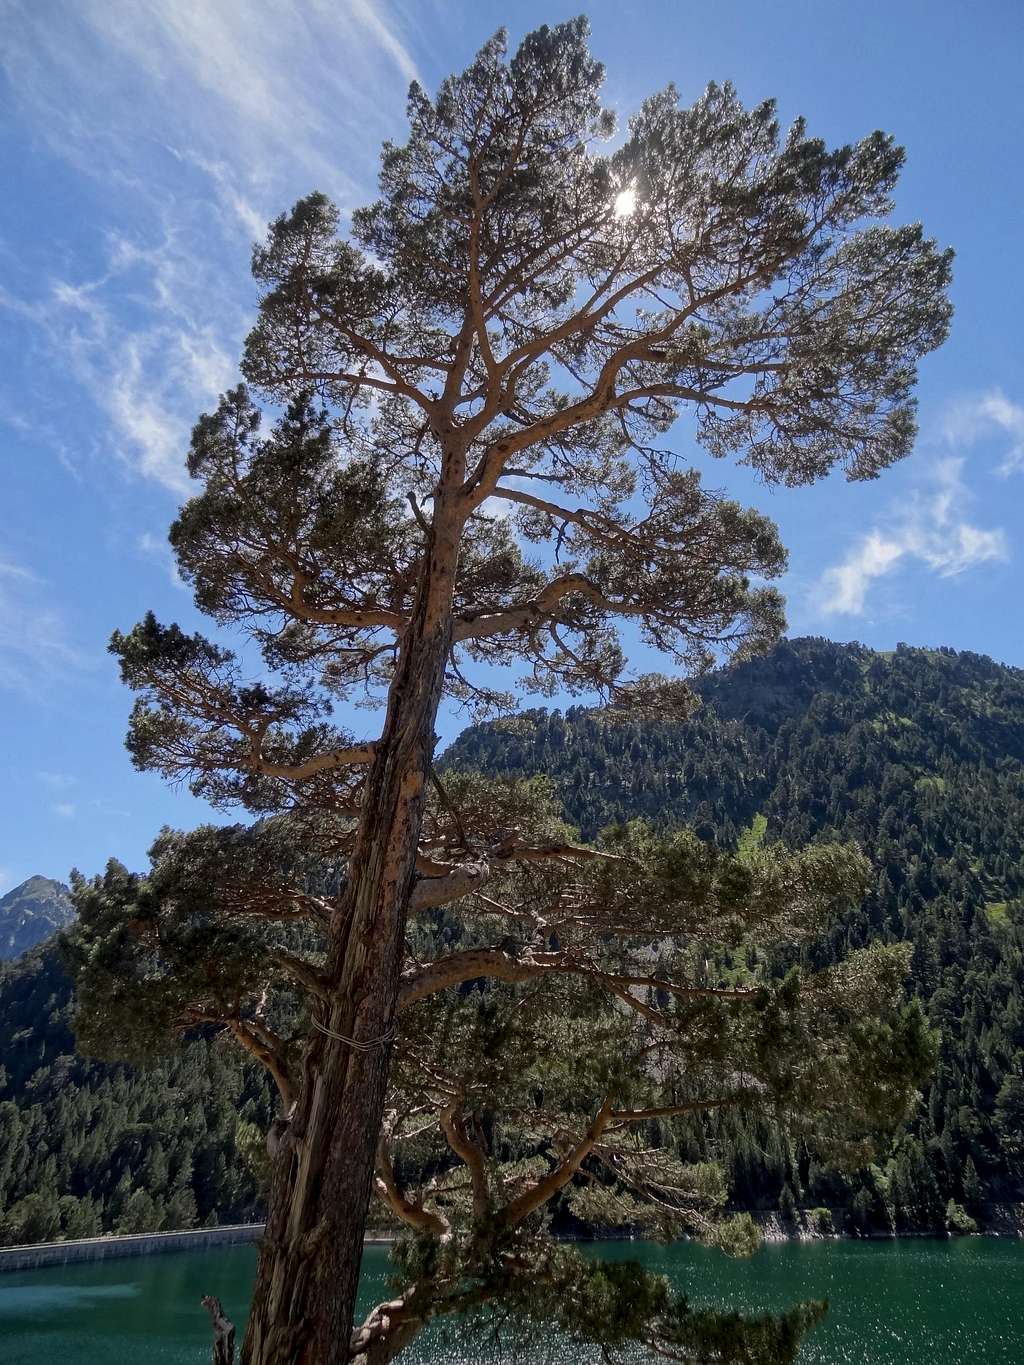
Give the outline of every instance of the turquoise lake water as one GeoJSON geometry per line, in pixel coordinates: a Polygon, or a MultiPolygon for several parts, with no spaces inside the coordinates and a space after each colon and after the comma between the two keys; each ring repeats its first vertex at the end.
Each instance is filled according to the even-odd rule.
{"type": "MultiPolygon", "coordinates": [[[[1024,1245],[1017,1241],[975,1238],[951,1241],[831,1242],[770,1246],[742,1263],[689,1243],[664,1248],[640,1243],[600,1244],[590,1249],[594,1255],[638,1260],[667,1274],[693,1301],[756,1310],[779,1308],[800,1299],[828,1298],[832,1307],[826,1321],[808,1339],[800,1360],[807,1365],[1024,1365],[1024,1245]]],[[[199,1298],[210,1291],[220,1296],[241,1333],[256,1255],[252,1246],[202,1252],[188,1252],[0,1275],[0,1362],[4,1365],[111,1365],[140,1360],[149,1365],[207,1365],[211,1338],[199,1298]]],[[[508,1357],[476,1340],[466,1344],[451,1327],[400,1357],[410,1365],[466,1365],[470,1362],[498,1362],[508,1357]]],[[[554,1365],[598,1365],[600,1354],[553,1340],[529,1359],[554,1365]]],[[[362,1294],[366,1303],[381,1296],[387,1273],[387,1248],[369,1247],[366,1253],[362,1294]]]]}

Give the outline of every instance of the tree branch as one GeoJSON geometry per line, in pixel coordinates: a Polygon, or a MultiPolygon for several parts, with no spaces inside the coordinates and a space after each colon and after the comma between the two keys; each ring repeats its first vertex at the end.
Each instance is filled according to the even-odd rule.
{"type": "Polygon", "coordinates": [[[330,999],[328,984],[324,978],[313,965],[279,948],[272,953],[272,960],[292,979],[318,998],[325,1001],[330,999]]]}
{"type": "MultiPolygon", "coordinates": [[[[289,1112],[296,1099],[295,1085],[289,1073],[286,1061],[280,1051],[269,1043],[265,1036],[257,1036],[256,1025],[244,1023],[240,1018],[225,1021],[228,1029],[238,1044],[258,1060],[271,1075],[280,1095],[284,1111],[289,1112]]],[[[261,1028],[258,1033],[265,1035],[268,1031],[261,1028]]]]}
{"type": "Polygon", "coordinates": [[[415,883],[410,900],[409,911],[415,913],[452,902],[479,890],[491,877],[491,865],[487,862],[458,864],[442,876],[422,877],[415,883]]]}
{"type": "Polygon", "coordinates": [[[499,948],[471,948],[446,956],[404,976],[397,1007],[402,1010],[439,991],[476,979],[487,978],[514,984],[552,974],[586,977],[603,985],[634,1010],[659,1023],[666,1022],[665,1012],[646,1005],[631,993],[630,986],[662,991],[682,999],[752,999],[761,988],[720,988],[689,985],[646,975],[632,975],[606,971],[597,964],[576,956],[570,951],[554,951],[517,957],[499,948]]]}
{"type": "Polygon", "coordinates": [[[581,576],[573,574],[554,580],[531,600],[496,612],[463,613],[456,620],[453,632],[453,642],[491,637],[495,635],[524,630],[536,625],[566,596],[573,592],[582,590],[580,586],[588,581],[581,576]]]}
{"type": "Polygon", "coordinates": [[[439,1122],[450,1148],[465,1164],[469,1170],[472,1188],[474,1218],[481,1223],[487,1215],[490,1205],[490,1197],[483,1150],[470,1139],[457,1103],[453,1102],[441,1112],[439,1122]]]}
{"type": "MultiPolygon", "coordinates": [[[[608,597],[595,583],[582,574],[571,574],[555,580],[528,602],[496,612],[461,616],[456,624],[453,637],[456,642],[490,637],[495,635],[527,630],[553,615],[553,609],[565,597],[574,594],[584,597],[600,610],[612,615],[641,617],[659,622],[670,628],[678,624],[670,615],[647,604],[608,597]]],[[[540,502],[517,494],[512,500],[526,502],[540,502]]],[[[572,515],[567,515],[566,520],[580,520],[572,515]]]]}
{"type": "Polygon", "coordinates": [[[498,1216],[502,1226],[515,1227],[531,1213],[545,1204],[572,1179],[601,1136],[611,1119],[613,1113],[610,1099],[606,1098],[583,1136],[558,1166],[503,1208],[498,1216]]]}
{"type": "Polygon", "coordinates": [[[665,1106],[656,1106],[635,1110],[611,1110],[610,1121],[617,1124],[641,1122],[649,1119],[675,1117],[697,1112],[738,1104],[748,1103],[757,1096],[754,1092],[746,1091],[729,1095],[665,1106]]]}
{"type": "Polygon", "coordinates": [[[279,764],[266,761],[257,752],[252,759],[252,768],[262,775],[290,781],[302,781],[323,772],[343,767],[364,765],[372,762],[377,752],[377,741],[372,741],[326,752],[298,764],[279,764]]]}
{"type": "Polygon", "coordinates": [[[388,1149],[386,1136],[382,1134],[377,1147],[375,1171],[375,1188],[398,1218],[416,1231],[429,1233],[442,1239],[450,1235],[450,1226],[442,1215],[425,1209],[408,1198],[398,1184],[388,1149]]]}

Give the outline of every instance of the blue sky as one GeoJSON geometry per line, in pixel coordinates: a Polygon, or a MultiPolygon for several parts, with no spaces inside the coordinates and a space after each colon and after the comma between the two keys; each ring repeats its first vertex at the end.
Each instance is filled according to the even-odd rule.
{"type": "MultiPolygon", "coordinates": [[[[264,223],[314,187],[328,191],[346,211],[373,196],[377,148],[385,136],[402,138],[405,88],[414,75],[431,88],[504,22],[513,34],[577,13],[577,5],[408,0],[0,0],[0,435],[0,892],[35,872],[64,878],[72,864],[92,873],[112,854],[137,867],[161,824],[195,825],[206,813],[192,798],[132,769],[122,745],[129,700],[104,649],[111,628],[130,626],[147,608],[194,628],[199,621],[173,572],[164,533],[187,487],[182,457],[190,424],[236,376],[236,360],[253,311],[248,249],[264,223]]],[[[607,101],[624,116],[670,79],[692,100],[709,79],[732,79],[746,102],[776,96],[784,123],[800,113],[829,142],[850,141],[882,126],[909,149],[896,214],[958,249],[952,339],[922,366],[918,451],[876,483],[771,493],[739,470],[713,463],[705,477],[775,516],[792,553],[786,582],[791,630],[890,648],[898,641],[972,649],[1023,666],[1020,539],[1024,506],[1024,366],[1020,344],[1024,7],[1016,0],[720,0],[713,6],[693,0],[593,0],[593,48],[608,66],[607,101]]],[[[685,418],[672,444],[688,448],[685,418]]]]}

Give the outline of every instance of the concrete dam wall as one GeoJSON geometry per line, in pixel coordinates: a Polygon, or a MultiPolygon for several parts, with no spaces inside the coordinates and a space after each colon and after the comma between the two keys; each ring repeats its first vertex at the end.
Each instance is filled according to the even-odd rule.
{"type": "Polygon", "coordinates": [[[256,1241],[263,1235],[264,1223],[176,1231],[90,1238],[0,1249],[0,1272],[33,1269],[78,1262],[157,1254],[167,1252],[224,1246],[256,1241]]]}

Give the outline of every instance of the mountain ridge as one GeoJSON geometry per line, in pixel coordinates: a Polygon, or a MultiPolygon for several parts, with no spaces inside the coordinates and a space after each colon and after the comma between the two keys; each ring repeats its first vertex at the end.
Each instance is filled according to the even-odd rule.
{"type": "Polygon", "coordinates": [[[795,1200],[854,1209],[861,1228],[884,1226],[881,1209],[898,1231],[944,1228],[948,1201],[978,1209],[983,1198],[1017,1200],[1024,1194],[1024,715],[1024,671],[969,652],[901,646],[886,655],[858,645],[807,638],[781,642],[771,653],[696,680],[703,704],[690,720],[630,719],[599,710],[531,711],[511,720],[471,726],[447,749],[438,768],[472,768],[494,776],[545,777],[553,783],[571,822],[590,840],[604,827],[641,817],[663,827],[687,823],[700,836],[726,847],[771,840],[795,847],[824,839],[858,843],[874,865],[874,884],[864,901],[839,917],[819,942],[776,955],[776,971],[798,962],[811,969],[827,966],[872,941],[907,942],[913,947],[907,993],[920,996],[940,1037],[939,1067],[918,1111],[884,1163],[850,1182],[843,1174],[814,1167],[754,1126],[715,1136],[730,1152],[732,1183],[741,1206],[758,1207],[771,1190],[786,1208],[795,1200]]]}
{"type": "Polygon", "coordinates": [[[30,877],[0,898],[0,961],[13,960],[67,926],[73,921],[75,912],[70,897],[69,888],[61,882],[38,874],[30,877]]]}
{"type": "MultiPolygon", "coordinates": [[[[728,846],[852,839],[865,849],[875,869],[870,893],[809,946],[778,950],[769,968],[825,967],[872,940],[911,945],[908,994],[920,996],[941,1039],[937,1072],[905,1130],[868,1168],[853,1172],[832,1168],[754,1115],[725,1114],[703,1126],[685,1121],[662,1135],[686,1160],[721,1160],[737,1207],[791,1216],[793,1207],[841,1210],[847,1232],[936,1232],[984,1221],[989,1204],[1021,1202],[1024,1190],[1024,671],[966,652],[901,648],[887,654],[817,639],[785,641],[768,655],[696,681],[705,705],[687,722],[615,717],[599,710],[532,711],[510,721],[471,726],[445,752],[438,771],[460,766],[520,776],[546,775],[561,795],[569,820],[591,838],[603,827],[639,816],[666,827],[686,823],[704,838],[728,846]]],[[[256,1214],[256,1183],[250,1162],[274,1107],[258,1068],[241,1066],[215,1041],[200,1036],[151,1073],[84,1059],[71,1051],[71,986],[51,944],[0,970],[0,1036],[11,1040],[0,1068],[0,1244],[105,1230],[138,1231],[256,1214]]]]}

